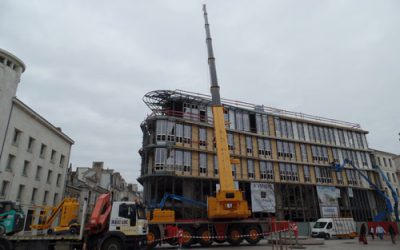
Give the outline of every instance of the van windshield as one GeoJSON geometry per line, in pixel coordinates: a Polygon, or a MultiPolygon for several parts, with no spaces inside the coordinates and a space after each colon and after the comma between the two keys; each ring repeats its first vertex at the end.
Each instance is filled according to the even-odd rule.
{"type": "Polygon", "coordinates": [[[314,228],[324,228],[327,223],[328,222],[316,222],[314,226],[314,228]]]}

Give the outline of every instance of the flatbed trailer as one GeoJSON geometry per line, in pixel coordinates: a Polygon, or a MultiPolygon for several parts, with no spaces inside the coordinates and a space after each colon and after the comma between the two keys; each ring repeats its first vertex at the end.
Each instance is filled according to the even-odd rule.
{"type": "Polygon", "coordinates": [[[284,221],[279,221],[269,218],[263,219],[253,218],[239,220],[221,220],[197,219],[177,220],[173,223],[149,222],[149,233],[147,239],[148,248],[150,249],[165,243],[172,245],[182,244],[183,247],[189,247],[198,243],[203,247],[207,247],[214,243],[222,243],[227,242],[234,246],[240,245],[244,239],[250,244],[255,245],[262,239],[272,233],[292,231],[296,236],[297,232],[297,227],[294,222],[284,221]]]}

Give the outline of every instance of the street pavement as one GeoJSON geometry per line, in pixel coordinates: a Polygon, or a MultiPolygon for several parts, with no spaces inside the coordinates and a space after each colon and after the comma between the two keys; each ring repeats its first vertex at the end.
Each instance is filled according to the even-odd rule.
{"type": "MultiPolygon", "coordinates": [[[[317,249],[336,250],[357,249],[364,250],[370,249],[379,250],[389,250],[393,249],[400,250],[400,240],[397,239],[396,245],[392,244],[389,235],[383,240],[377,240],[379,239],[372,240],[369,236],[367,245],[359,244],[358,238],[352,239],[336,239],[324,240],[324,245],[304,245],[305,249],[313,250],[317,249]]],[[[208,248],[203,248],[197,244],[192,246],[190,249],[200,250],[204,249],[211,250],[227,250],[229,249],[242,250],[246,249],[251,250],[262,250],[266,249],[277,250],[285,250],[292,249],[288,246],[282,246],[282,248],[268,244],[266,240],[262,240],[258,244],[253,246],[243,242],[241,246],[233,247],[228,244],[215,244],[208,248]]],[[[179,249],[179,247],[173,247],[166,244],[157,249],[163,250],[174,249],[179,249]]]]}

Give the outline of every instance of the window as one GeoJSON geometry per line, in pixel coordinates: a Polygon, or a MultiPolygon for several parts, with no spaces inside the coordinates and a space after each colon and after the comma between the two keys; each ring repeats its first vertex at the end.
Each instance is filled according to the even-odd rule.
{"type": "Polygon", "coordinates": [[[353,133],[349,131],[347,131],[347,136],[349,140],[350,147],[355,147],[353,135],[353,133]]]}
{"type": "Polygon", "coordinates": [[[339,144],[342,146],[346,146],[344,135],[344,131],[340,129],[338,130],[339,140],[339,144]]]}
{"type": "Polygon", "coordinates": [[[295,148],[294,143],[288,142],[277,141],[277,145],[278,157],[288,157],[292,159],[295,159],[295,148]]]}
{"type": "Polygon", "coordinates": [[[63,168],[65,163],[65,156],[63,155],[61,155],[60,160],[59,167],[63,168]]]}
{"type": "Polygon", "coordinates": [[[304,173],[304,181],[307,182],[311,182],[311,178],[309,166],[305,166],[303,167],[304,173]]]}
{"type": "Polygon", "coordinates": [[[199,128],[199,146],[207,146],[207,139],[206,128],[199,128]]]}
{"type": "Polygon", "coordinates": [[[48,184],[51,184],[52,172],[52,170],[48,170],[48,173],[46,181],[48,184]]]}
{"type": "Polygon", "coordinates": [[[392,173],[392,179],[394,183],[397,183],[397,179],[394,173],[392,173]]]}
{"type": "Polygon", "coordinates": [[[298,135],[300,140],[305,140],[305,136],[304,127],[303,123],[298,122],[297,125],[298,135]]]}
{"type": "Polygon", "coordinates": [[[331,139],[331,144],[336,145],[336,139],[334,131],[334,129],[330,128],[329,127],[329,131],[331,139]]]}
{"type": "Polygon", "coordinates": [[[9,181],[5,181],[5,179],[2,183],[2,185],[0,193],[0,197],[5,197],[5,196],[7,193],[10,182],[9,181]]]}
{"type": "Polygon", "coordinates": [[[60,186],[61,174],[58,174],[57,177],[56,181],[56,185],[59,187],[60,186]]]}
{"type": "Polygon", "coordinates": [[[186,143],[191,144],[192,133],[191,130],[191,125],[184,125],[184,135],[183,142],[186,143]]]}
{"type": "Polygon", "coordinates": [[[206,174],[207,172],[207,154],[205,153],[199,153],[199,172],[202,174],[206,174]]]}
{"type": "Polygon", "coordinates": [[[213,160],[214,165],[213,163],[214,166],[214,175],[217,176],[218,174],[218,160],[216,155],[214,155],[213,160]]]}
{"type": "Polygon", "coordinates": [[[9,171],[11,172],[13,168],[15,163],[15,158],[17,158],[13,155],[11,153],[8,157],[6,168],[6,169],[4,170],[9,171]]]}
{"type": "Polygon", "coordinates": [[[382,164],[381,161],[380,157],[377,157],[378,163],[380,166],[382,164]]]}
{"type": "Polygon", "coordinates": [[[339,184],[343,184],[343,178],[341,170],[340,172],[336,172],[337,182],[339,184]]]}
{"type": "Polygon", "coordinates": [[[233,110],[229,110],[229,127],[230,129],[234,129],[236,128],[235,117],[235,111],[233,110]]]}
{"type": "Polygon", "coordinates": [[[243,130],[243,116],[241,111],[237,110],[235,113],[236,121],[236,129],[239,130],[243,130]]]}
{"type": "Polygon", "coordinates": [[[45,158],[45,155],[47,146],[45,144],[41,144],[40,152],[40,156],[41,158],[45,158]]]}
{"type": "Polygon", "coordinates": [[[236,165],[234,164],[231,165],[232,173],[232,177],[235,178],[236,178],[236,165]]]}
{"type": "Polygon", "coordinates": [[[31,137],[29,137],[27,149],[27,153],[28,152],[32,153],[33,147],[34,147],[35,139],[31,137]]]}
{"type": "Polygon", "coordinates": [[[12,143],[14,146],[18,146],[19,142],[22,132],[19,130],[15,128],[14,130],[14,134],[13,138],[12,143]]]}
{"type": "Polygon", "coordinates": [[[307,149],[305,144],[300,144],[301,158],[302,161],[307,161],[308,157],[307,159],[307,149]]]}
{"type": "Polygon", "coordinates": [[[247,112],[243,112],[243,130],[249,132],[250,130],[250,125],[249,114],[247,112]]]}
{"type": "Polygon", "coordinates": [[[22,176],[23,176],[27,177],[28,175],[28,174],[30,163],[29,161],[24,161],[24,164],[22,172],[22,176]]]}
{"type": "Polygon", "coordinates": [[[34,205],[35,201],[37,192],[37,188],[33,188],[31,198],[31,203],[33,203],[34,205]]]}
{"type": "Polygon", "coordinates": [[[331,173],[328,169],[327,167],[317,167],[319,166],[315,167],[316,179],[317,182],[320,183],[332,183],[332,178],[331,173]]]}
{"type": "Polygon", "coordinates": [[[227,133],[228,145],[228,149],[232,151],[234,150],[234,135],[231,133],[227,133]]]}
{"type": "Polygon", "coordinates": [[[42,167],[41,166],[37,166],[37,169],[35,177],[36,180],[40,180],[41,179],[41,175],[42,167]]]}
{"type": "Polygon", "coordinates": [[[17,201],[20,201],[22,196],[24,193],[25,185],[19,185],[19,187],[17,197],[17,201]]]}
{"type": "Polygon", "coordinates": [[[298,181],[298,174],[297,165],[293,164],[285,163],[279,163],[280,175],[280,179],[284,181],[298,181]]]}
{"type": "Polygon", "coordinates": [[[386,158],[382,157],[383,158],[384,166],[387,167],[387,163],[386,158]]]}
{"type": "Polygon", "coordinates": [[[273,166],[271,162],[261,161],[260,162],[260,178],[263,180],[273,180],[274,178],[273,166]]]}
{"type": "Polygon", "coordinates": [[[246,136],[246,143],[247,153],[252,154],[253,150],[253,147],[252,140],[251,136],[246,136]]]}
{"type": "Polygon", "coordinates": [[[184,162],[184,158],[183,160],[184,154],[185,153],[181,150],[175,150],[175,170],[181,171],[183,170],[184,162]]]}
{"type": "Polygon", "coordinates": [[[184,166],[183,171],[185,172],[189,172],[190,174],[191,170],[192,163],[191,158],[191,152],[188,151],[184,151],[184,166]]]}
{"type": "Polygon", "coordinates": [[[258,138],[258,152],[260,156],[264,156],[265,157],[267,156],[271,156],[271,144],[269,139],[266,139],[258,138]]]}
{"type": "Polygon", "coordinates": [[[176,126],[176,130],[175,139],[177,143],[183,143],[183,124],[181,124],[177,123],[176,126]]]}
{"type": "Polygon", "coordinates": [[[275,128],[275,132],[277,137],[281,137],[281,126],[280,119],[277,117],[274,118],[275,128]]]}
{"type": "Polygon", "coordinates": [[[248,158],[247,162],[248,178],[253,179],[254,177],[254,161],[249,159],[248,158]]]}
{"type": "Polygon", "coordinates": [[[368,166],[367,155],[365,152],[360,152],[362,163],[363,166],[368,166]]]}
{"type": "Polygon", "coordinates": [[[389,173],[386,173],[387,177],[387,178],[389,181],[390,182],[391,182],[391,178],[389,173]]]}
{"type": "Polygon", "coordinates": [[[47,203],[49,191],[46,190],[44,193],[43,202],[43,204],[47,205],[47,203]]]}
{"type": "Polygon", "coordinates": [[[54,196],[53,200],[53,204],[55,207],[58,203],[58,193],[55,193],[54,196]]]}
{"type": "Polygon", "coordinates": [[[258,134],[269,135],[269,128],[268,119],[267,115],[263,115],[257,114],[256,117],[256,124],[257,132],[258,134]]]}
{"type": "Polygon", "coordinates": [[[156,148],[155,153],[155,170],[163,170],[163,168],[165,165],[166,158],[167,154],[167,150],[164,148],[156,148]]]}
{"type": "Polygon", "coordinates": [[[388,158],[389,166],[392,167],[392,162],[390,158],[388,158]]]}
{"type": "Polygon", "coordinates": [[[355,171],[347,169],[346,172],[348,183],[350,185],[358,185],[357,175],[355,171]]]}
{"type": "Polygon", "coordinates": [[[327,148],[325,147],[317,146],[313,145],[311,146],[312,156],[314,161],[323,161],[327,162],[328,160],[328,155],[327,148]]]}
{"type": "Polygon", "coordinates": [[[50,161],[53,163],[55,162],[56,152],[56,150],[52,150],[51,155],[50,161]]]}
{"type": "Polygon", "coordinates": [[[308,125],[308,129],[310,140],[311,141],[315,141],[315,133],[313,127],[313,125],[309,124],[308,125]]]}
{"type": "Polygon", "coordinates": [[[356,137],[359,148],[364,148],[364,144],[362,139],[362,135],[360,133],[356,133],[356,137]]]}
{"type": "Polygon", "coordinates": [[[337,163],[339,163],[339,160],[338,149],[334,148],[332,150],[333,156],[333,160],[337,163]]]}

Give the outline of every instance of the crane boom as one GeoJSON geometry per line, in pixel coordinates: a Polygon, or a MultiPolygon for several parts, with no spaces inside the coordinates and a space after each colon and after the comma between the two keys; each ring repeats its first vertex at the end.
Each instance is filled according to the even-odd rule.
{"type": "Polygon", "coordinates": [[[208,208],[208,217],[212,219],[229,218],[248,218],[250,215],[247,202],[243,197],[243,193],[239,190],[235,189],[231,168],[231,161],[228,146],[227,135],[225,126],[224,109],[221,102],[220,93],[220,89],[218,83],[214,55],[213,51],[207,12],[206,5],[203,5],[204,18],[205,22],[206,40],[208,55],[208,61],[210,74],[212,103],[213,121],[217,154],[219,173],[220,190],[217,192],[216,197],[209,196],[207,200],[208,208]]]}

